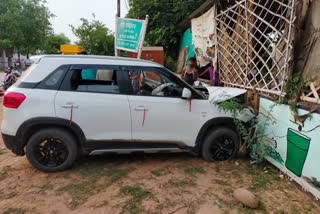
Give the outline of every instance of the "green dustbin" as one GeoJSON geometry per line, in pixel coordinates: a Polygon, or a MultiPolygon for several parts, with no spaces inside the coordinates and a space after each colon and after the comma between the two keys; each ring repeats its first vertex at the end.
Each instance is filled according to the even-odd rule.
{"type": "Polygon", "coordinates": [[[300,177],[302,174],[303,167],[307,156],[311,139],[308,137],[303,135],[292,129],[288,129],[287,142],[287,151],[286,164],[285,162],[286,167],[296,175],[300,177]]]}

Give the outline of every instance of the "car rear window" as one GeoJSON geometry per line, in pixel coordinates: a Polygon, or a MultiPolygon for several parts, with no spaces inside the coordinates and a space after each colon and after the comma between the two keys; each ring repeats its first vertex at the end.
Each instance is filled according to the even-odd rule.
{"type": "Polygon", "coordinates": [[[23,82],[24,78],[36,68],[38,64],[34,63],[27,69],[28,70],[23,71],[20,78],[17,78],[19,79],[15,82],[14,86],[16,87],[20,87],[18,86],[22,83],[20,82],[23,82]]]}

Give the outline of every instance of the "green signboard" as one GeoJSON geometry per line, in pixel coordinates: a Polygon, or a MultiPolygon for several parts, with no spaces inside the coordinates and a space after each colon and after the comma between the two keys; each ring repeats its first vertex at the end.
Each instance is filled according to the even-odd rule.
{"type": "Polygon", "coordinates": [[[119,49],[133,52],[137,52],[139,47],[139,42],[141,38],[143,32],[142,32],[144,21],[142,20],[126,19],[118,18],[117,23],[117,29],[116,48],[119,49]]]}

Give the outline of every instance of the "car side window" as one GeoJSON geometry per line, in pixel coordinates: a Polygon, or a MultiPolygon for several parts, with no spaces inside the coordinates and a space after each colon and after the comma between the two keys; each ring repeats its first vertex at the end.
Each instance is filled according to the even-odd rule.
{"type": "Polygon", "coordinates": [[[139,69],[135,70],[129,71],[129,75],[132,87],[133,94],[135,95],[148,96],[171,97],[181,97],[182,93],[182,87],[181,87],[175,82],[166,76],[157,71],[147,70],[137,70],[139,69]]]}
{"type": "Polygon", "coordinates": [[[87,92],[96,92],[116,94],[120,94],[120,88],[117,79],[117,71],[115,70],[109,70],[89,69],[74,69],[76,70],[72,70],[72,75],[70,81],[71,89],[72,91],[87,92]]]}
{"type": "Polygon", "coordinates": [[[41,81],[37,87],[37,88],[44,89],[52,90],[56,90],[59,88],[65,74],[70,66],[68,65],[64,65],[62,66],[61,66],[54,71],[46,78],[42,81],[41,81]]]}

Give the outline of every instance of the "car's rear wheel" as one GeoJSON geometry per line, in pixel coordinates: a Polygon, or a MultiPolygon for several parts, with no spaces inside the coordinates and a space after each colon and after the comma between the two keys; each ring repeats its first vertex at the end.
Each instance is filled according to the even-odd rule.
{"type": "Polygon", "coordinates": [[[210,134],[208,134],[204,141],[202,148],[202,155],[205,160],[210,162],[219,161],[224,161],[232,159],[238,154],[239,150],[239,146],[240,142],[238,134],[233,130],[229,128],[225,127],[220,127],[222,128],[217,128],[213,130],[210,134]]]}
{"type": "Polygon", "coordinates": [[[26,155],[28,160],[32,166],[42,171],[47,172],[53,172],[62,171],[67,169],[72,166],[73,163],[77,156],[78,150],[77,146],[76,141],[72,135],[68,132],[61,129],[51,128],[53,129],[44,129],[39,131],[32,135],[27,144],[26,149],[26,155]]]}

